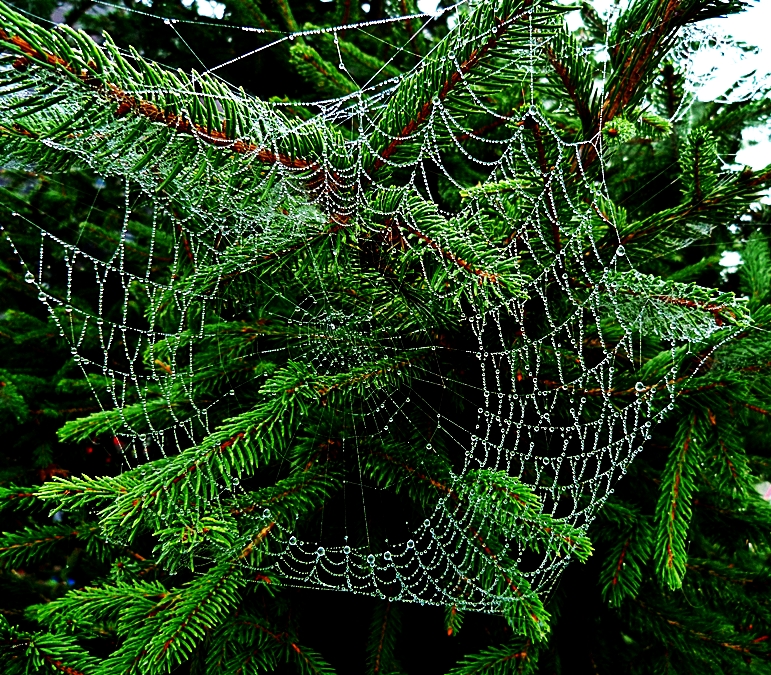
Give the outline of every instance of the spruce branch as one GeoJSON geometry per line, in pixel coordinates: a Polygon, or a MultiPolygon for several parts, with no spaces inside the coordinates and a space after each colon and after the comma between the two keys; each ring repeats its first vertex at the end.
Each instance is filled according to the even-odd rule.
{"type": "Polygon", "coordinates": [[[560,554],[573,554],[583,562],[591,555],[592,549],[590,542],[581,530],[541,511],[541,501],[530,486],[502,472],[483,470],[471,470],[458,489],[459,495],[474,506],[475,518],[479,520],[482,531],[498,530],[513,538],[515,532],[519,534],[518,538],[537,551],[542,543],[547,548],[560,554]]]}
{"type": "Polygon", "coordinates": [[[6,566],[22,566],[36,559],[49,555],[62,543],[78,540],[86,543],[96,538],[100,528],[95,526],[82,528],[61,524],[56,524],[40,527],[28,527],[15,532],[3,533],[0,537],[0,558],[6,566]]]}
{"type": "MultiPolygon", "coordinates": [[[[318,375],[311,365],[290,362],[273,374],[262,387],[263,401],[251,409],[225,421],[215,432],[209,435],[198,445],[175,456],[162,459],[123,474],[121,478],[106,483],[87,479],[45,484],[40,496],[65,503],[82,503],[84,499],[104,498],[99,489],[117,490],[116,500],[103,510],[103,524],[109,529],[138,528],[146,510],[173,516],[179,500],[187,507],[202,508],[225,485],[277,457],[287,445],[303,416],[314,407],[335,406],[338,397],[362,395],[373,382],[385,387],[400,386],[406,382],[411,368],[426,356],[418,351],[354,368],[350,372],[327,376],[318,375]]],[[[75,425],[61,431],[64,438],[79,433],[80,426],[75,425]]]]}
{"type": "Polygon", "coordinates": [[[656,535],[654,551],[654,558],[657,569],[664,583],[673,590],[681,587],[686,568],[687,554],[687,540],[692,512],[691,502],[695,487],[694,482],[702,457],[706,431],[704,421],[699,413],[691,413],[681,424],[663,473],[660,494],[656,511],[656,535]]]}
{"type": "Polygon", "coordinates": [[[587,63],[576,39],[566,30],[561,30],[545,43],[544,52],[556,76],[559,83],[571,101],[585,133],[589,132],[597,113],[597,103],[593,94],[594,74],[587,63]]]}
{"type": "Polygon", "coordinates": [[[401,672],[394,654],[394,648],[401,629],[399,606],[388,601],[381,601],[376,606],[371,625],[367,653],[367,675],[384,675],[401,672]]]}
{"type": "Polygon", "coordinates": [[[290,47],[290,62],[301,76],[314,86],[315,90],[321,94],[329,97],[350,94],[358,90],[357,84],[341,74],[339,69],[320,55],[315,49],[303,41],[298,41],[290,47]]]}
{"type": "Polygon", "coordinates": [[[170,593],[160,582],[135,580],[131,582],[118,581],[113,585],[75,589],[64,596],[47,603],[32,606],[29,611],[31,616],[54,631],[76,629],[88,631],[99,631],[104,624],[113,624],[117,626],[117,632],[124,633],[122,616],[129,605],[149,615],[159,603],[168,601],[170,593]]]}
{"type": "Polygon", "coordinates": [[[743,263],[740,269],[740,278],[743,290],[750,294],[749,305],[753,309],[758,309],[768,302],[771,291],[771,255],[767,239],[761,231],[756,230],[749,237],[742,253],[742,259],[743,263]]]}
{"type": "Polygon", "coordinates": [[[33,509],[41,506],[34,488],[19,487],[14,485],[10,485],[6,487],[0,487],[0,510],[5,509],[33,509]]]}
{"type": "Polygon", "coordinates": [[[536,672],[539,651],[537,646],[528,641],[513,640],[508,644],[488,648],[479,653],[461,660],[459,664],[449,671],[448,675],[475,675],[484,673],[486,675],[508,675],[512,673],[523,675],[536,672]]]}
{"type": "MultiPolygon", "coordinates": [[[[502,6],[494,9],[481,4],[475,12],[441,43],[429,58],[427,67],[418,69],[404,79],[381,116],[381,121],[376,133],[370,142],[372,158],[365,164],[371,177],[390,161],[400,147],[409,141],[431,116],[440,104],[452,105],[453,93],[458,89],[462,100],[463,93],[487,59],[499,55],[497,48],[505,46],[518,50],[529,44],[529,25],[541,28],[544,35],[555,11],[553,7],[538,0],[507,0],[502,6]],[[459,38],[461,27],[477,37],[471,40],[459,38]]],[[[496,76],[515,79],[519,69],[514,60],[513,50],[509,60],[509,71],[497,69],[496,76]]]]}
{"type": "MultiPolygon", "coordinates": [[[[77,42],[81,52],[72,52],[63,35],[52,33],[45,40],[40,29],[32,24],[24,24],[4,8],[0,6],[7,28],[0,30],[0,40],[9,48],[22,54],[26,62],[17,63],[16,69],[26,69],[29,63],[50,68],[55,72],[69,75],[69,79],[88,87],[109,102],[119,104],[114,113],[115,117],[121,117],[129,113],[163,125],[179,134],[195,136],[203,142],[218,147],[226,147],[234,153],[254,155],[262,163],[280,163],[292,169],[306,169],[312,166],[311,162],[266,149],[259,149],[256,144],[228,136],[228,132],[211,125],[205,126],[178,114],[163,109],[151,101],[140,99],[105,79],[111,76],[144,73],[146,79],[153,83],[164,82],[182,89],[183,81],[174,81],[174,76],[142,60],[139,64],[142,71],[138,72],[114,49],[109,49],[109,57],[97,44],[89,42],[85,36],[65,27],[60,31],[77,42]],[[74,57],[71,63],[58,54],[34,47],[37,37],[37,44],[51,44],[60,48],[61,52],[74,57]],[[27,35],[31,42],[19,35],[12,35],[7,29],[23,30],[28,29],[27,35]]],[[[204,76],[198,79],[204,95],[223,95],[223,90],[210,78],[204,76]]],[[[235,116],[223,121],[221,128],[234,130],[240,127],[240,120],[235,116]]],[[[38,133],[20,127],[22,135],[38,137],[38,133]]],[[[48,99],[46,106],[56,103],[56,99],[48,99]]],[[[28,108],[25,114],[29,115],[36,110],[28,108]]],[[[211,108],[206,108],[206,114],[211,118],[211,108]]],[[[185,105],[177,103],[178,108],[185,105]]]]}
{"type": "Polygon", "coordinates": [[[290,628],[278,628],[273,617],[269,618],[247,611],[235,614],[213,631],[206,657],[206,666],[210,672],[215,669],[228,675],[241,675],[245,673],[260,673],[274,671],[280,661],[294,663],[298,670],[305,675],[333,675],[334,670],[317,652],[301,644],[296,635],[290,628]]]}
{"type": "MultiPolygon", "coordinates": [[[[659,64],[672,47],[680,29],[690,23],[697,22],[713,16],[739,12],[748,5],[742,0],[670,0],[652,3],[642,0],[635,0],[622,13],[609,32],[611,73],[605,87],[606,95],[589,137],[594,138],[609,123],[625,111],[638,105],[645,93],[647,86],[657,77],[659,64]]],[[[591,144],[585,152],[581,164],[585,170],[599,158],[595,145],[591,144]]]]}
{"type": "Polygon", "coordinates": [[[604,600],[612,606],[619,607],[627,599],[637,597],[641,588],[652,547],[653,530],[649,518],[643,515],[637,510],[613,514],[613,505],[606,509],[601,517],[604,525],[600,537],[612,543],[603,563],[600,579],[604,600]]]}
{"type": "Polygon", "coordinates": [[[463,611],[458,609],[456,605],[452,604],[445,607],[445,627],[448,636],[456,636],[461,628],[465,614],[463,611]]]}
{"type": "Polygon", "coordinates": [[[0,616],[0,653],[3,663],[4,672],[8,675],[27,675],[28,673],[53,672],[63,673],[67,675],[94,675],[98,671],[99,660],[90,654],[79,645],[75,637],[66,635],[23,631],[9,624],[5,617],[0,616]]]}
{"type": "Polygon", "coordinates": [[[643,219],[628,224],[619,230],[620,242],[629,252],[632,257],[640,257],[654,254],[657,246],[666,245],[670,247],[684,244],[697,238],[702,239],[709,233],[703,230],[696,230],[687,223],[703,223],[708,226],[736,218],[737,214],[745,213],[760,196],[763,189],[771,185],[771,168],[767,167],[757,172],[747,169],[729,176],[718,182],[712,192],[703,194],[702,199],[696,203],[688,201],[676,206],[661,210],[643,219]]]}

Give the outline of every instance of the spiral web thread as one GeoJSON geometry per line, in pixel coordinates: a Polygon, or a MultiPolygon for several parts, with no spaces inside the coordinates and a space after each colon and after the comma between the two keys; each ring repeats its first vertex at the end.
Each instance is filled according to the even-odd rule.
{"type": "MultiPolygon", "coordinates": [[[[533,80],[545,43],[532,33],[520,55],[526,104],[506,118],[488,109],[507,134],[496,138],[478,137],[475,147],[496,146],[498,159],[480,159],[460,140],[474,134],[463,116],[435,96],[430,114],[412,134],[415,156],[384,158],[382,170],[399,163],[400,185],[382,185],[380,200],[365,200],[363,189],[341,190],[340,185],[363,185],[372,178],[362,165],[370,137],[388,103],[409,76],[384,80],[339,99],[300,104],[315,114],[306,124],[289,128],[269,112],[291,105],[259,102],[223,82],[221,93],[253,114],[244,124],[257,147],[279,147],[287,134],[329,134],[328,128],[346,123],[360,133],[342,144],[330,138],[329,150],[310,169],[277,162],[259,172],[246,160],[231,171],[229,182],[213,181],[223,164],[200,137],[190,167],[210,166],[204,173],[181,170],[175,188],[195,207],[181,216],[148,171],[131,171],[138,158],[123,149],[109,153],[106,174],[125,177],[123,234],[110,259],[95,257],[84,238],[71,243],[42,231],[39,261],[24,260],[28,283],[35,284],[105,411],[128,404],[128,392],[140,392],[145,418],[125,417],[113,432],[126,469],[142,469],[151,458],[176,455],[215,433],[206,411],[240,395],[236,386],[201,405],[187,381],[196,375],[196,342],[212,338],[203,326],[191,340],[160,326],[161,304],[172,302],[183,315],[194,303],[215,305],[224,274],[202,290],[158,279],[151,255],[143,272],[125,262],[132,254],[132,210],[151,214],[150,251],[161,231],[176,233],[170,269],[188,258],[197,269],[222,257],[223,242],[251,242],[256,256],[291,250],[300,240],[310,250],[332,219],[339,224],[370,220],[400,223],[381,242],[406,253],[418,249],[423,284],[431,281],[427,264],[445,268],[449,287],[432,289],[437,300],[454,297],[455,319],[472,344],[461,355],[437,342],[429,315],[415,315],[415,332],[424,334],[431,346],[406,346],[404,337],[373,329],[372,305],[340,302],[326,287],[328,274],[308,264],[296,282],[308,291],[300,302],[283,295],[295,307],[290,315],[262,317],[294,328],[277,356],[312,365],[317,373],[330,375],[409,352],[395,383],[370,387],[351,414],[350,434],[337,440],[339,451],[357,465],[362,477],[344,484],[345,508],[322,518],[315,538],[274,522],[269,508],[253,516],[255,533],[271,526],[271,544],[258,563],[259,572],[279,575],[290,585],[332,588],[400,600],[496,612],[518,599],[509,586],[488,583],[500,573],[497,557],[486,555],[472,525],[487,514],[455,508],[455,496],[469,493],[467,477],[501,471],[533,487],[545,512],[585,531],[673,398],[676,370],[658,381],[630,382],[628,364],[619,381],[619,361],[635,363],[640,331],[653,331],[675,350],[720,330],[712,315],[684,310],[679,325],[657,318],[655,303],[632,303],[617,280],[622,273],[636,277],[620,239],[608,250],[606,235],[617,227],[601,186],[583,177],[581,162],[592,152],[603,158],[602,136],[580,146],[565,142],[534,103],[533,80]],[[425,461],[412,472],[431,482],[431,455],[440,442],[459,458],[436,506],[375,547],[369,539],[368,506],[379,497],[366,479],[366,448],[398,430],[422,439],[425,461]],[[464,196],[456,214],[436,212],[456,229],[452,242],[433,239],[407,202],[411,196],[430,206],[431,171],[437,171],[464,196]],[[488,237],[490,214],[514,225],[505,245],[490,244],[485,260],[506,265],[515,291],[510,293],[447,249],[474,243],[472,232],[488,237]],[[466,162],[485,169],[488,180],[473,188],[461,182],[441,159],[449,141],[466,162]],[[65,256],[68,296],[53,297],[43,277],[50,258],[65,256]],[[178,420],[171,405],[163,427],[145,411],[177,398],[183,388],[195,413],[178,420]],[[530,139],[535,125],[556,159],[547,184],[532,186],[543,170],[530,139]],[[73,284],[99,289],[97,313],[71,305],[73,284]],[[122,319],[116,320],[103,301],[106,287],[121,288],[122,319]],[[87,332],[98,332],[104,356],[100,362],[81,352],[87,332]],[[168,347],[165,361],[153,371],[142,354],[162,340],[168,347]],[[348,541],[347,518],[361,517],[366,529],[365,541],[348,541]],[[460,379],[450,366],[461,357],[477,363],[473,378],[460,379]],[[622,332],[606,343],[600,318],[613,315],[622,332]],[[152,310],[141,318],[130,310],[133,296],[143,297],[152,310]],[[467,404],[462,414],[452,414],[441,398],[457,397],[467,404]],[[549,227],[560,229],[559,256],[547,245],[549,227]],[[531,330],[527,315],[541,310],[547,325],[531,330]],[[532,260],[538,273],[519,277],[517,264],[532,260]],[[289,217],[280,210],[294,204],[289,217]]],[[[547,594],[571,558],[545,546],[534,555],[522,537],[510,536],[505,554],[520,565],[520,574],[539,595],[547,594]]],[[[105,154],[105,143],[92,134],[49,145],[75,154],[96,169],[95,153],[105,154]]],[[[243,493],[237,478],[220,480],[222,497],[206,507],[228,512],[227,499],[243,493]]],[[[135,121],[112,117],[98,130],[107,143],[135,121]]],[[[181,140],[173,135],[155,163],[175,165],[181,140]]],[[[298,35],[274,34],[263,50],[298,35]]],[[[463,4],[448,9],[467,22],[463,4]]],[[[271,278],[259,278],[258,285],[271,289],[271,278]]],[[[423,27],[430,29],[433,18],[422,14],[423,27]]],[[[338,29],[318,29],[332,36],[337,43],[338,29]]],[[[487,103],[468,88],[478,107],[487,103]]],[[[367,22],[343,30],[368,30],[367,22]]],[[[141,99],[147,90],[128,91],[141,99]]],[[[383,280],[382,293],[394,292],[383,280]]],[[[64,100],[58,110],[77,103],[64,100]]]]}

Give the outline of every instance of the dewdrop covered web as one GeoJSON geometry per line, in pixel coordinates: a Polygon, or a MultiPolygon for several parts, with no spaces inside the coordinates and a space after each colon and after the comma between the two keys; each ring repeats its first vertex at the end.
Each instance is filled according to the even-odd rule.
{"type": "MultiPolygon", "coordinates": [[[[496,516],[468,487],[482,472],[502,472],[531,486],[544,512],[586,531],[676,394],[675,351],[721,330],[709,313],[684,314],[680,326],[655,316],[655,307],[620,290],[619,275],[637,275],[624,249],[603,181],[585,176],[583,162],[604,154],[602,134],[582,144],[567,143],[538,104],[537,88],[550,38],[541,35],[526,9],[507,20],[524,39],[515,58],[492,62],[521,73],[518,104],[504,115],[493,106],[483,83],[469,80],[461,36],[473,32],[475,7],[462,3],[451,8],[455,30],[406,74],[379,78],[341,98],[312,102],[262,102],[219,79],[218,109],[237,103],[241,113],[239,141],[255,150],[235,153],[232,144],[215,147],[202,136],[172,135],[150,165],[134,171],[141,151],[111,144],[134,126],[140,136],[147,120],[110,114],[88,133],[46,143],[125,183],[124,221],[108,258],[98,254],[85,232],[71,242],[41,230],[39,260],[24,259],[28,282],[37,287],[103,410],[127,410],[108,430],[127,470],[151,481],[158,459],[200,448],[201,456],[238,447],[239,439],[220,439],[209,415],[226,407],[243,414],[242,393],[269,381],[272,371],[263,364],[298,364],[326,383],[351,372],[358,394],[337,400],[335,386],[315,389],[316,404],[265,470],[273,481],[291,468],[294,447],[310,447],[309,461],[333,460],[346,466],[341,488],[317,505],[312,527],[277,517],[270,505],[251,505],[237,471],[211,473],[219,492],[209,503],[185,503],[163,518],[170,526],[207,517],[252,519],[246,541],[267,540],[254,571],[295,586],[337,589],[397,600],[498,612],[521,599],[508,580],[504,561],[511,561],[536,594],[546,595],[572,557],[515,528],[502,534],[493,555],[478,527],[496,516]],[[421,107],[421,123],[408,131],[409,144],[377,137],[391,101],[434,61],[457,78],[452,96],[438,92],[421,107]],[[672,370],[657,380],[637,381],[642,325],[672,347],[672,370]],[[260,162],[259,150],[285,147],[286,137],[318,138],[322,153],[302,161],[260,162]],[[196,382],[218,380],[200,354],[213,349],[244,364],[240,375],[200,395],[196,382]],[[67,269],[67,296],[52,295],[42,277],[49,258],[63,258],[67,269]],[[390,461],[402,472],[386,491],[372,475],[377,461],[390,461]],[[484,136],[456,101],[486,112],[497,134],[484,136]],[[150,228],[142,268],[132,218],[140,209],[150,228]],[[428,485],[437,498],[408,509],[397,500],[428,485]],[[73,299],[73,286],[97,290],[95,308],[80,308],[73,299]],[[437,177],[460,196],[451,211],[437,196],[437,177]],[[234,280],[243,281],[237,299],[221,300],[234,280]],[[470,185],[463,166],[484,172],[484,179],[470,185]],[[162,191],[157,182],[181,162],[183,166],[162,191]],[[393,272],[401,256],[411,259],[408,275],[393,272]],[[98,335],[101,359],[82,346],[98,335]],[[162,271],[192,269],[184,281],[162,271]],[[287,119],[289,108],[311,113],[287,119]],[[164,316],[180,316],[176,329],[164,316]],[[451,467],[439,478],[437,465],[451,467]]],[[[254,50],[238,58],[323,32],[337,44],[340,74],[349,72],[338,35],[371,29],[374,21],[289,35],[240,26],[261,36],[254,50]]],[[[412,23],[414,32],[429,30],[442,13],[385,20],[412,23]]],[[[39,114],[57,117],[83,102],[69,98],[39,114]]],[[[175,93],[193,98],[200,92],[194,75],[175,93]]],[[[38,72],[41,89],[56,80],[49,72],[38,72]]],[[[244,547],[221,553],[238,560],[244,547]]],[[[152,91],[128,88],[140,100],[152,91]]],[[[413,49],[409,38],[397,50],[413,49]]]]}

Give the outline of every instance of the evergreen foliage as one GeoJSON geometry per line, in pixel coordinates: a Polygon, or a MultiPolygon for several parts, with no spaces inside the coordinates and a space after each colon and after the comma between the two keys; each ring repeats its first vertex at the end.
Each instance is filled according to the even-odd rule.
{"type": "MultiPolygon", "coordinates": [[[[2,444],[0,560],[5,598],[0,625],[0,655],[7,673],[332,673],[324,646],[303,641],[328,610],[259,570],[288,530],[309,531],[347,485],[367,483],[392,496],[368,515],[373,550],[384,551],[394,511],[411,519],[442,504],[460,520],[491,565],[478,571],[496,593],[513,597],[504,616],[477,616],[450,603],[435,620],[444,641],[432,667],[451,673],[771,673],[768,559],[771,552],[771,511],[753,486],[770,477],[771,256],[760,194],[771,185],[771,169],[733,168],[743,129],[768,119],[770,100],[701,103],[688,98],[673,49],[684,26],[743,9],[739,0],[632,1],[610,25],[586,2],[581,10],[586,27],[573,36],[563,26],[565,6],[530,0],[473,4],[461,31],[438,22],[429,34],[404,21],[328,35],[314,29],[363,20],[362,8],[344,0],[324,5],[228,1],[226,19],[299,36],[262,56],[253,69],[238,61],[222,74],[244,87],[236,97],[213,75],[199,76],[183,43],[165,43],[132,12],[88,13],[88,2],[72,7],[68,26],[53,30],[0,3],[0,141],[3,226],[0,421],[2,444]],[[425,348],[464,351],[475,338],[463,333],[459,313],[525,296],[525,285],[556,258],[573,285],[586,278],[562,251],[573,203],[591,198],[600,207],[583,242],[603,261],[624,258],[593,299],[602,329],[587,333],[579,350],[566,345],[534,354],[545,372],[563,373],[594,348],[597,359],[633,325],[639,352],[618,351],[613,381],[583,392],[589,404],[663,394],[668,411],[586,532],[544,508],[545,493],[503,472],[483,468],[460,474],[451,446],[413,404],[407,426],[376,442],[362,437],[360,466],[346,460],[342,442],[372,391],[412,390],[416,399],[458,385],[473,366],[455,354],[448,366],[456,382],[434,379],[425,348]],[[276,107],[269,102],[341,96],[401,76],[396,94],[386,100],[357,167],[345,149],[354,126],[332,127],[301,106],[276,107]],[[148,317],[169,335],[148,344],[125,333],[126,352],[143,350],[142,365],[154,384],[113,390],[105,375],[80,373],[81,353],[101,358],[101,332],[88,315],[128,325],[148,317]],[[445,175],[430,178],[430,195],[404,188],[404,169],[422,151],[412,133],[443,108],[465,114],[474,133],[436,140],[461,189],[445,175]],[[478,139],[497,139],[506,119],[530,132],[521,179],[490,180],[464,158],[464,146],[498,157],[478,139]],[[308,327],[274,320],[313,297],[325,296],[360,325],[331,327],[325,349],[302,361],[308,327]],[[147,276],[155,295],[110,281],[100,291],[82,283],[68,250],[82,240],[96,259],[107,260],[127,240],[122,269],[147,276]],[[540,195],[558,167],[567,178],[528,255],[501,257],[527,204],[511,195],[540,195]],[[540,598],[509,554],[512,540],[524,554],[574,558],[551,597],[540,598]],[[128,208],[116,177],[128,161],[130,179],[186,227],[155,222],[140,198],[128,208]],[[189,433],[177,454],[142,457],[141,439],[174,423],[189,433]],[[321,195],[318,173],[366,195],[364,217],[354,219],[336,194],[321,195]],[[261,235],[238,238],[219,251],[213,222],[261,224],[261,235]],[[34,262],[44,230],[60,267],[26,276],[21,260],[34,262]],[[602,139],[603,153],[586,144],[572,157],[563,156],[539,118],[570,142],[602,139]],[[742,251],[739,274],[722,274],[717,260],[728,250],[742,251]],[[253,130],[282,130],[283,145],[263,146],[253,130]],[[470,200],[505,209],[505,220],[491,206],[474,211],[475,229],[465,221],[470,200]],[[345,370],[323,369],[321,362],[343,362],[352,348],[359,359],[345,370]],[[521,93],[534,71],[536,118],[521,93]],[[606,67],[591,56],[606,40],[611,47],[606,67]],[[382,223],[398,204],[409,220],[382,223]],[[90,37],[106,25],[114,36],[99,44],[90,37]],[[344,182],[361,167],[367,179],[355,187],[344,182]],[[309,196],[329,204],[330,217],[309,205],[309,196]],[[80,350],[71,355],[60,335],[61,326],[80,350]],[[535,58],[530,45],[534,32],[545,45],[535,58]],[[193,292],[214,302],[176,302],[193,292]],[[392,58],[394,44],[411,46],[392,58]],[[196,414],[207,405],[207,426],[196,414]]],[[[412,608],[385,598],[370,601],[366,654],[354,672],[416,672],[415,659],[400,649],[412,608]]],[[[242,36],[224,45],[199,25],[192,28],[197,54],[218,63],[248,50],[242,36]]],[[[414,13],[411,3],[372,2],[367,19],[414,13]]],[[[196,9],[165,1],[150,8],[159,17],[193,18],[196,9]]],[[[543,331],[551,318],[533,302],[527,331],[543,331]]],[[[348,525],[362,543],[365,524],[352,512],[348,525]]],[[[53,6],[39,2],[19,8],[48,16],[53,6]]],[[[559,301],[561,275],[543,283],[559,301]]]]}

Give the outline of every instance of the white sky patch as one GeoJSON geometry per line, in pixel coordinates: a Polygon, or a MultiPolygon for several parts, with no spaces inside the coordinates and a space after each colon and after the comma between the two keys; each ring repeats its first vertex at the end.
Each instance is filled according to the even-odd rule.
{"type": "Polygon", "coordinates": [[[725,284],[728,280],[728,275],[736,273],[744,262],[740,252],[736,251],[723,251],[719,263],[722,268],[720,275],[721,279],[725,284]]]}
{"type": "MultiPolygon", "coordinates": [[[[752,52],[745,52],[736,47],[724,45],[705,49],[696,54],[693,60],[694,75],[705,74],[706,80],[697,91],[697,97],[702,100],[711,100],[719,97],[728,89],[743,78],[748,80],[739,89],[738,94],[746,98],[755,97],[757,89],[768,89],[771,84],[771,47],[769,43],[769,31],[771,27],[771,1],[759,0],[745,12],[704,22],[706,28],[757,48],[752,52]],[[712,76],[707,75],[714,69],[712,76]]],[[[771,126],[767,125],[744,129],[742,134],[743,144],[736,158],[737,164],[748,166],[757,171],[771,163],[771,126]]],[[[770,197],[764,197],[762,201],[768,202],[770,197]]]]}
{"type": "Polygon", "coordinates": [[[766,501],[771,501],[771,485],[768,481],[764,481],[754,486],[756,489],[766,501]]]}
{"type": "Polygon", "coordinates": [[[724,272],[731,273],[736,272],[743,261],[740,253],[736,251],[723,251],[719,263],[722,267],[726,268],[724,272]]]}
{"type": "Polygon", "coordinates": [[[218,19],[222,19],[226,8],[225,5],[215,0],[182,0],[182,4],[188,8],[192,6],[194,2],[197,2],[198,15],[218,19]]]}
{"type": "Polygon", "coordinates": [[[438,7],[438,0],[418,0],[417,5],[420,12],[433,16],[437,16],[442,14],[443,10],[438,7]]]}
{"type": "MultiPolygon", "coordinates": [[[[708,31],[713,31],[718,36],[729,36],[740,42],[755,47],[754,53],[742,51],[739,47],[723,45],[703,50],[696,54],[692,64],[695,75],[708,74],[710,70],[715,69],[714,76],[702,85],[698,93],[700,100],[714,100],[743,77],[755,72],[755,78],[758,83],[768,82],[771,75],[771,50],[768,46],[768,32],[771,25],[771,2],[763,0],[756,3],[744,12],[704,22],[699,25],[708,31]]],[[[742,93],[748,95],[754,93],[749,86],[744,86],[742,93]]]]}

